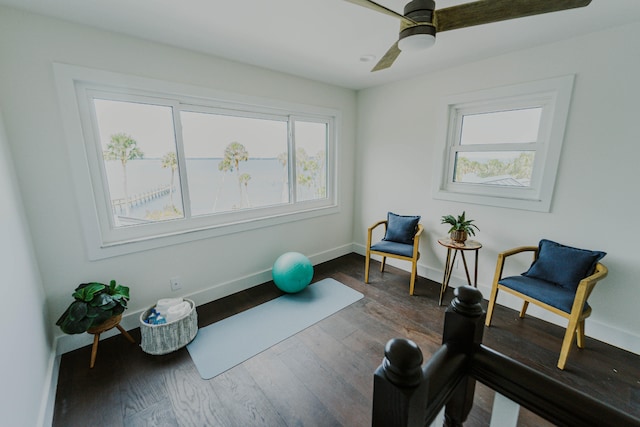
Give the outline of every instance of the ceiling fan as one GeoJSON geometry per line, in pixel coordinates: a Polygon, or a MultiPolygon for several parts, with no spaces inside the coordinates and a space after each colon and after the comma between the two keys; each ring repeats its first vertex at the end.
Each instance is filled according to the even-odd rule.
{"type": "Polygon", "coordinates": [[[590,4],[591,0],[481,0],[436,10],[434,0],[412,0],[404,7],[404,16],[371,0],[345,0],[347,1],[394,17],[401,20],[399,38],[384,55],[371,71],[376,71],[388,68],[392,65],[402,51],[418,50],[432,46],[435,42],[436,32],[440,32],[506,20],[575,8],[584,7],[590,4]]]}

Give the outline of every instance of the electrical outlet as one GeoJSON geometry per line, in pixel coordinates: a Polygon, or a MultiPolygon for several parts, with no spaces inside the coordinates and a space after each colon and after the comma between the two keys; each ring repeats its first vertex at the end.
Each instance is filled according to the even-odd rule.
{"type": "Polygon", "coordinates": [[[176,291],[182,288],[182,285],[179,277],[174,277],[170,279],[170,286],[172,291],[176,291]]]}

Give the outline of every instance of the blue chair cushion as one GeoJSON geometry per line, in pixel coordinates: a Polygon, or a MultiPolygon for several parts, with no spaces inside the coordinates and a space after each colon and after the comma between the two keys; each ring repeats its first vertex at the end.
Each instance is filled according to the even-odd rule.
{"type": "Polygon", "coordinates": [[[606,254],[605,252],[580,249],[563,245],[546,239],[542,239],[539,244],[539,250],[538,257],[533,263],[527,272],[523,273],[523,276],[538,279],[556,284],[574,293],[576,291],[579,281],[592,274],[598,261],[603,258],[606,254]]]}
{"type": "Polygon", "coordinates": [[[397,215],[391,212],[388,212],[387,225],[386,232],[383,240],[388,241],[412,245],[416,231],[417,226],[421,216],[407,216],[397,215]]]}
{"type": "Polygon", "coordinates": [[[407,244],[384,240],[383,240],[371,246],[371,250],[394,254],[411,258],[413,255],[413,244],[407,244]]]}
{"type": "MultiPolygon", "coordinates": [[[[561,286],[542,280],[521,275],[503,278],[498,283],[523,294],[552,306],[566,313],[570,313],[571,311],[575,296],[575,291],[571,291],[561,286]]],[[[583,311],[590,307],[586,302],[583,311]]]]}

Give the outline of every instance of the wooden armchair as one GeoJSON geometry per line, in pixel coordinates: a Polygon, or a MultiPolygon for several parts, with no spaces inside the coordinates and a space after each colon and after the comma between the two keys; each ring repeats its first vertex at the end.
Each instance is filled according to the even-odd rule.
{"type": "Polygon", "coordinates": [[[420,256],[419,249],[419,240],[423,230],[423,226],[419,224],[420,216],[400,216],[389,212],[387,220],[382,220],[377,222],[368,228],[367,233],[366,259],[365,262],[365,283],[369,283],[369,278],[370,258],[372,254],[378,255],[382,257],[380,271],[383,272],[385,267],[386,258],[390,257],[407,261],[412,263],[410,286],[410,295],[413,295],[417,271],[417,262],[420,256]],[[385,232],[385,236],[382,241],[372,245],[372,240],[373,230],[384,224],[385,232]]]}
{"type": "Polygon", "coordinates": [[[490,326],[499,289],[524,300],[519,317],[524,318],[529,302],[568,319],[568,324],[563,341],[557,367],[564,370],[575,334],[578,348],[584,348],[585,326],[585,319],[590,316],[592,310],[587,301],[597,282],[607,276],[608,269],[598,261],[605,256],[604,252],[583,250],[562,245],[543,239],[538,246],[523,246],[499,253],[485,322],[486,326],[490,326]],[[508,257],[523,252],[533,252],[534,262],[528,271],[519,276],[502,277],[505,262],[508,257]]]}

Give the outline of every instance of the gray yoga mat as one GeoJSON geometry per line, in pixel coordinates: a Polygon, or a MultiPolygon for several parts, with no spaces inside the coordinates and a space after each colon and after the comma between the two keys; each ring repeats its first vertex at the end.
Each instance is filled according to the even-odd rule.
{"type": "Polygon", "coordinates": [[[285,295],[200,329],[194,340],[186,346],[190,355],[203,379],[210,379],[252,357],[287,338],[301,331],[362,298],[362,294],[329,277],[312,284],[299,293],[285,295]]]}

